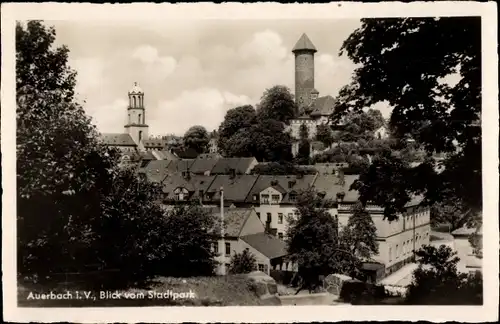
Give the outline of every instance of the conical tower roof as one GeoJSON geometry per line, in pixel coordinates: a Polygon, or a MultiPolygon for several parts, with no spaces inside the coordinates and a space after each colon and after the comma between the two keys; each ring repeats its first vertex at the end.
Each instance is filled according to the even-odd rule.
{"type": "Polygon", "coordinates": [[[304,33],[297,42],[292,51],[292,52],[301,51],[310,51],[315,52],[317,51],[315,47],[311,41],[305,33],[304,33]]]}

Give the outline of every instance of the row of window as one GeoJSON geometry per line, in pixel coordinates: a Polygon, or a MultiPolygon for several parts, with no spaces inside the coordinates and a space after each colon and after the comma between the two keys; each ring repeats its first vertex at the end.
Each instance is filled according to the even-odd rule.
{"type": "MultiPolygon", "coordinates": [[[[231,254],[231,243],[229,242],[225,242],[225,254],[226,256],[230,256],[231,254]]],[[[212,245],[212,249],[216,254],[219,253],[219,249],[218,242],[214,242],[212,245]]]]}
{"type": "MultiPolygon", "coordinates": [[[[414,247],[413,246],[414,241],[413,238],[407,240],[403,242],[402,247],[402,251],[400,251],[400,247],[399,244],[396,244],[395,249],[395,257],[396,261],[400,256],[406,256],[412,252],[413,252],[414,247]]],[[[416,235],[415,240],[415,249],[419,249],[421,244],[421,240],[428,237],[429,233],[427,232],[422,235],[424,236],[416,235]]],[[[389,262],[391,262],[393,258],[392,251],[392,247],[389,247],[389,262]]]]}
{"type": "MultiPolygon", "coordinates": [[[[274,195],[262,194],[260,198],[260,203],[263,204],[269,204],[273,205],[281,203],[280,202],[280,195],[274,195]]],[[[295,202],[297,199],[297,195],[294,193],[290,193],[289,196],[289,201],[291,202],[295,202]]],[[[258,196],[256,194],[254,197],[254,201],[256,201],[258,196]]]]}
{"type": "MultiPolygon", "coordinates": [[[[266,212],[266,218],[265,223],[272,223],[272,213],[268,212],[267,214],[266,212]]],[[[284,214],[282,213],[278,213],[278,217],[277,222],[279,224],[283,224],[284,214]]],[[[261,216],[261,214],[260,212],[256,212],[257,215],[262,222],[264,222],[264,221],[261,216]]],[[[293,217],[294,214],[293,213],[288,213],[288,217],[293,217]]],[[[295,213],[296,217],[297,215],[297,213],[295,213]]]]}

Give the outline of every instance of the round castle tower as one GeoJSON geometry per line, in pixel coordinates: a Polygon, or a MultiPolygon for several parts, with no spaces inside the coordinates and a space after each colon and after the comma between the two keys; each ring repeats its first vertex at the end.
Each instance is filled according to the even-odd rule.
{"type": "Polygon", "coordinates": [[[303,34],[294,47],[292,51],[295,56],[295,98],[298,110],[295,115],[297,115],[304,110],[303,109],[311,104],[312,96],[317,96],[317,92],[314,88],[314,55],[317,51],[313,44],[306,34],[303,34]]]}

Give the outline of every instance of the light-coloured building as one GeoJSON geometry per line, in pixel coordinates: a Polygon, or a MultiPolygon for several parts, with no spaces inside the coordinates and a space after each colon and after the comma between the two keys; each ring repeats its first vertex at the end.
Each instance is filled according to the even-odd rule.
{"type": "Polygon", "coordinates": [[[453,247],[457,254],[460,260],[457,266],[458,270],[465,273],[469,272],[482,271],[482,260],[475,252],[469,240],[470,236],[475,233],[478,235],[479,239],[483,240],[482,239],[482,225],[479,229],[463,227],[456,230],[451,233],[454,239],[453,242],[453,247]]]}
{"type": "MultiPolygon", "coordinates": [[[[273,236],[266,233],[265,228],[253,208],[228,208],[223,210],[224,228],[224,239],[220,239],[214,243],[213,248],[218,255],[215,260],[220,263],[216,272],[220,275],[227,274],[232,257],[236,254],[241,254],[245,249],[255,256],[257,263],[257,270],[261,271],[269,275],[271,269],[287,270],[292,271],[295,267],[286,257],[287,256],[285,243],[273,236]]],[[[212,212],[217,216],[221,215],[221,209],[211,208],[212,212]]]]}

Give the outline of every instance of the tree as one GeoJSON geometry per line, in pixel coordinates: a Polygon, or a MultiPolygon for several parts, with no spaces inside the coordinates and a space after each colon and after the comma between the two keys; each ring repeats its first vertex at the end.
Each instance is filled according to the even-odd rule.
{"type": "Polygon", "coordinates": [[[202,208],[196,201],[189,205],[178,205],[166,215],[164,225],[167,230],[163,239],[167,253],[161,264],[161,269],[157,269],[156,273],[160,273],[163,275],[183,277],[198,276],[209,276],[214,274],[217,263],[215,259],[216,254],[211,248],[214,241],[214,235],[220,227],[216,217],[212,214],[202,208]]]}
{"type": "Polygon", "coordinates": [[[290,259],[298,264],[298,274],[304,282],[297,292],[304,288],[311,290],[320,285],[320,277],[334,273],[338,259],[338,232],[337,223],[328,212],[314,191],[301,193],[298,198],[297,205],[298,218],[290,218],[287,233],[287,248],[290,259]]]}
{"type": "Polygon", "coordinates": [[[459,259],[449,246],[442,245],[438,248],[431,246],[423,246],[416,254],[418,258],[419,267],[413,272],[413,280],[408,289],[406,297],[406,303],[410,304],[445,305],[479,305],[483,303],[482,292],[482,277],[480,271],[473,274],[466,274],[457,272],[457,265],[459,259]]]}
{"type": "Polygon", "coordinates": [[[292,163],[287,161],[280,162],[272,162],[256,165],[252,171],[252,174],[269,175],[294,175],[315,174],[317,171],[312,167],[304,168],[306,167],[299,167],[292,163]]]}
{"type": "Polygon", "coordinates": [[[349,217],[347,225],[340,231],[340,241],[347,251],[348,251],[359,260],[367,261],[374,255],[378,254],[378,244],[376,240],[377,237],[375,225],[371,216],[360,203],[356,203],[352,208],[352,215],[349,217]]]}
{"type": "Polygon", "coordinates": [[[250,105],[242,106],[228,110],[225,116],[223,121],[219,127],[218,142],[218,147],[225,153],[230,148],[226,148],[226,144],[234,134],[235,134],[240,130],[247,129],[256,123],[256,112],[254,108],[250,105]]]}
{"type": "Polygon", "coordinates": [[[450,232],[462,227],[467,224],[471,216],[470,217],[471,210],[466,207],[461,200],[455,199],[447,199],[446,201],[434,203],[431,207],[431,221],[433,225],[444,224],[448,224],[450,227],[450,232]]]}
{"type": "Polygon", "coordinates": [[[197,125],[189,128],[184,135],[184,144],[187,148],[194,149],[198,153],[202,153],[206,151],[208,143],[209,143],[210,139],[209,135],[206,129],[202,126],[197,125]]]}
{"type": "Polygon", "coordinates": [[[270,119],[260,121],[247,129],[241,129],[231,137],[227,143],[227,156],[234,157],[244,157],[253,156],[259,161],[290,161],[292,157],[291,150],[291,145],[292,141],[290,135],[284,131],[284,127],[283,123],[270,119]]]}
{"type": "Polygon", "coordinates": [[[360,65],[355,72],[352,83],[341,89],[333,119],[338,120],[349,112],[357,112],[378,102],[387,101],[393,109],[390,119],[390,127],[396,137],[405,140],[411,139],[429,155],[419,167],[401,163],[401,157],[388,155],[372,165],[365,175],[360,178],[361,186],[371,190],[362,190],[361,199],[384,206],[390,219],[403,210],[411,195],[423,194],[428,204],[444,200],[447,196],[460,198],[466,206],[474,211],[481,210],[482,201],[481,152],[481,130],[479,126],[481,107],[481,46],[480,42],[481,22],[477,17],[456,17],[450,18],[430,18],[362,19],[362,26],[351,34],[342,45],[341,54],[345,53],[356,64],[360,65]],[[439,173],[434,171],[435,160],[432,155],[443,152],[448,154],[444,162],[445,170],[439,173]],[[450,75],[458,79],[456,83],[442,81],[450,75]],[[390,182],[383,178],[395,180],[390,182]]]}
{"type": "Polygon", "coordinates": [[[103,145],[81,106],[73,99],[74,73],[67,64],[67,49],[53,47],[55,31],[36,21],[30,21],[25,29],[20,25],[16,26],[17,102],[17,199],[18,271],[23,275],[44,278],[58,272],[87,272],[89,265],[96,270],[117,270],[112,277],[91,279],[86,284],[123,285],[148,278],[156,274],[175,274],[176,266],[194,266],[196,273],[208,274],[213,258],[207,250],[207,228],[200,213],[186,213],[168,218],[158,203],[162,197],[161,187],[138,177],[134,169],[119,167],[119,153],[103,145]]]}
{"type": "Polygon", "coordinates": [[[316,140],[317,140],[325,144],[325,146],[330,147],[334,141],[332,131],[329,126],[324,124],[319,124],[321,125],[317,125],[316,132],[316,140]]]}
{"type": "Polygon", "coordinates": [[[246,248],[243,252],[239,253],[233,255],[230,262],[229,272],[232,274],[242,274],[249,273],[257,269],[257,261],[254,255],[246,248]]]}
{"type": "Polygon", "coordinates": [[[294,117],[297,110],[295,102],[289,88],[285,86],[277,85],[265,90],[257,109],[258,120],[272,119],[288,124],[288,121],[294,117]]]}

